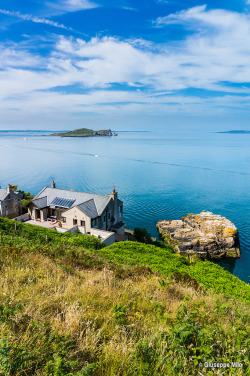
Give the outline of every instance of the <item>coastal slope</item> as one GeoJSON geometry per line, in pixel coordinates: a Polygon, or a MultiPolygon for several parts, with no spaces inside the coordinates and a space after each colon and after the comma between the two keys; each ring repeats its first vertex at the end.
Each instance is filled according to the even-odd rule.
{"type": "Polygon", "coordinates": [[[198,370],[203,374],[207,373],[206,363],[216,360],[233,364],[232,368],[223,368],[223,375],[247,375],[249,370],[249,286],[222,268],[208,261],[202,262],[198,260],[190,262],[187,258],[173,253],[172,247],[167,245],[163,248],[135,242],[120,242],[104,248],[97,238],[86,235],[58,233],[52,230],[0,218],[0,285],[0,374],[16,376],[53,376],[57,375],[88,376],[141,376],[180,376],[196,375],[198,370]]]}

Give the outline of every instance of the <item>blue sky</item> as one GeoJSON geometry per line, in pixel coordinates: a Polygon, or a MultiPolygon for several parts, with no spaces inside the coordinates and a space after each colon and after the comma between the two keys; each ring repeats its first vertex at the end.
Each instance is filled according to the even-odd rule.
{"type": "Polygon", "coordinates": [[[73,129],[81,127],[100,128],[108,127],[120,130],[165,129],[249,129],[250,101],[250,0],[211,1],[119,0],[55,0],[11,0],[7,2],[0,0],[0,129],[73,129]]]}

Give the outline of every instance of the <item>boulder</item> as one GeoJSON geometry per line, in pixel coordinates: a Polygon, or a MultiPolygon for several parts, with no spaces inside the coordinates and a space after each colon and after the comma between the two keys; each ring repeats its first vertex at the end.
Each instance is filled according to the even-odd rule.
{"type": "Polygon", "coordinates": [[[238,230],[232,222],[226,218],[219,215],[216,215],[211,212],[204,211],[199,214],[189,214],[180,220],[165,220],[157,222],[157,228],[162,239],[167,243],[171,243],[175,248],[177,252],[183,255],[196,255],[203,259],[215,259],[228,257],[231,258],[240,258],[240,247],[238,230]]]}

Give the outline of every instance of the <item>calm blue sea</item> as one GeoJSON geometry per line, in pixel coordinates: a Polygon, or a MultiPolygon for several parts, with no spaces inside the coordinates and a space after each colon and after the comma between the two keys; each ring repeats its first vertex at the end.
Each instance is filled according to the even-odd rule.
{"type": "Polygon", "coordinates": [[[157,221],[163,219],[179,219],[184,215],[191,212],[196,213],[205,209],[227,217],[238,227],[240,234],[242,257],[235,262],[223,262],[222,264],[242,280],[250,283],[250,134],[183,133],[139,132],[119,132],[118,137],[82,138],[69,138],[51,137],[45,132],[0,132],[0,186],[4,187],[9,183],[18,184],[19,188],[35,194],[54,179],[58,188],[70,189],[105,194],[110,194],[114,184],[120,197],[124,202],[124,212],[127,228],[132,229],[136,226],[145,227],[152,235],[157,236],[156,225],[157,221]]]}

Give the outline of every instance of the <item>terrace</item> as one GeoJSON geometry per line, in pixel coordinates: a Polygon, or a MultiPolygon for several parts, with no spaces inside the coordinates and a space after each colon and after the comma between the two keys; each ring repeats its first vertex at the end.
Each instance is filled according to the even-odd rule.
{"type": "MultiPolygon", "coordinates": [[[[58,225],[58,221],[57,221],[52,218],[48,218],[47,220],[43,221],[39,219],[31,219],[29,215],[27,214],[26,214],[19,217],[15,218],[15,220],[29,224],[57,231],[62,233],[69,232],[76,233],[78,229],[78,225],[71,228],[68,227],[62,222],[60,226],[58,225]]],[[[115,233],[113,232],[107,231],[91,228],[90,232],[86,234],[88,234],[97,237],[99,240],[107,245],[112,245],[115,241],[115,233]]],[[[82,233],[85,233],[81,227],[79,227],[79,231],[82,233]]]]}

